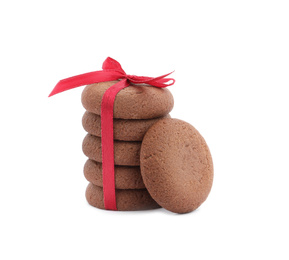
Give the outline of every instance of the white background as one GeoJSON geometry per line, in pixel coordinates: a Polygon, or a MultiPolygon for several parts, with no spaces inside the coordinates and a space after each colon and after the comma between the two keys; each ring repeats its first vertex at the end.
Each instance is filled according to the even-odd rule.
{"type": "Polygon", "coordinates": [[[288,224],[289,126],[288,122],[289,48],[289,1],[244,0],[240,1],[127,1],[4,1],[0,2],[0,75],[1,89],[0,102],[1,124],[0,147],[1,151],[0,172],[0,259],[231,259],[288,259],[288,224]],[[80,100],[82,88],[71,90],[48,99],[48,95],[58,80],[71,76],[100,69],[103,62],[107,56],[117,59],[128,74],[158,76],[174,70],[175,85],[170,87],[175,99],[175,106],[171,115],[189,122],[201,132],[210,147],[214,162],[215,176],[213,188],[207,201],[195,212],[183,215],[173,214],[163,209],[143,212],[112,212],[95,209],[87,204],[84,195],[87,183],[82,172],[86,158],[82,153],[81,144],[85,133],[81,125],[81,117],[84,112],[80,100]]]}

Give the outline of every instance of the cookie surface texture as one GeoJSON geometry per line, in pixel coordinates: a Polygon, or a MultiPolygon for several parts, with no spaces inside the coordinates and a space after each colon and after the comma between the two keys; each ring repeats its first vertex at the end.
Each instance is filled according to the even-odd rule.
{"type": "MultiPolygon", "coordinates": [[[[145,189],[145,188],[140,171],[140,167],[136,166],[135,167],[131,166],[115,166],[115,188],[118,189],[145,189]]],[[[88,159],[85,164],[84,167],[84,175],[87,180],[95,185],[102,187],[103,185],[102,164],[98,162],[88,159]]]]}
{"type": "MultiPolygon", "coordinates": [[[[155,123],[159,120],[165,118],[171,118],[168,114],[167,116],[161,118],[149,119],[136,119],[138,120],[130,119],[113,119],[113,135],[115,140],[128,141],[142,141],[143,138],[147,130],[155,123]]],[[[99,115],[86,111],[83,116],[82,121],[83,128],[89,133],[96,136],[101,137],[101,118],[99,115]]]]}
{"type": "MultiPolygon", "coordinates": [[[[137,190],[116,190],[116,206],[119,211],[133,211],[140,210],[155,209],[160,207],[151,197],[147,190],[143,189],[137,190]]],[[[101,209],[105,209],[104,205],[103,194],[103,189],[91,183],[89,183],[86,190],[86,199],[90,205],[101,209]]]]}
{"type": "Polygon", "coordinates": [[[211,189],[213,180],[213,164],[211,155],[208,147],[204,139],[196,129],[190,124],[178,119],[164,119],[159,121],[150,128],[143,139],[140,156],[141,172],[143,179],[145,185],[153,199],[161,206],[170,211],[177,213],[185,213],[190,212],[198,208],[206,199],[211,189]]]}
{"type": "MultiPolygon", "coordinates": [[[[114,118],[129,119],[148,119],[162,117],[168,114],[172,110],[174,102],[171,92],[165,88],[159,88],[147,85],[130,85],[130,86],[120,91],[116,96],[114,104],[114,111],[113,116],[114,118]]],[[[106,90],[119,81],[109,81],[105,82],[97,83],[86,86],[82,93],[81,101],[85,109],[90,112],[100,115],[101,113],[101,103],[102,97],[106,90]]]]}
{"type": "MultiPolygon", "coordinates": [[[[132,142],[118,141],[114,141],[114,161],[115,165],[138,166],[140,165],[140,154],[141,142],[132,142]]],[[[82,145],[83,153],[89,158],[93,160],[98,162],[102,162],[101,138],[88,134],[87,134],[83,141],[82,145]]]]}

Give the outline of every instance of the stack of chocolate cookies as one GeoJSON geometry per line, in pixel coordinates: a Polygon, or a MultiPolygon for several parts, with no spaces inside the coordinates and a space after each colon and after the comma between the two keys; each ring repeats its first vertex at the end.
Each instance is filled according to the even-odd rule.
{"type": "MultiPolygon", "coordinates": [[[[143,85],[132,85],[118,92],[114,104],[114,120],[113,124],[114,138],[115,188],[116,186],[116,202],[118,210],[134,210],[151,209],[160,207],[150,196],[143,181],[140,169],[140,153],[142,141],[147,130],[158,121],[165,118],[170,118],[169,113],[173,107],[173,97],[169,90],[143,85]]],[[[102,97],[106,90],[118,81],[110,81],[89,85],[85,88],[82,94],[82,104],[87,111],[84,114],[82,121],[83,127],[88,133],[84,139],[83,144],[83,152],[88,158],[84,167],[84,174],[89,183],[86,192],[86,197],[89,204],[98,208],[104,209],[103,193],[102,186],[102,161],[101,138],[101,103],[102,97]]]]}

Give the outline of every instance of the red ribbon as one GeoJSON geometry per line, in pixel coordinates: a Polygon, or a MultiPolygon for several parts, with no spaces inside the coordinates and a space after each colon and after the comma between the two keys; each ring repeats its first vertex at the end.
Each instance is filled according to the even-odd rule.
{"type": "Polygon", "coordinates": [[[107,89],[102,98],[101,107],[101,129],[102,159],[103,181],[104,204],[106,209],[111,210],[117,210],[116,204],[115,193],[114,159],[113,134],[113,107],[115,98],[118,92],[128,86],[132,83],[137,84],[147,84],[155,87],[162,88],[170,86],[174,84],[175,80],[171,78],[165,78],[173,72],[155,78],[142,76],[127,75],[118,62],[112,58],[108,57],[104,62],[102,66],[103,70],[87,73],[64,79],[59,81],[50,94],[49,97],[61,92],[84,85],[107,81],[121,80],[115,84],[108,89],[107,89]]]}

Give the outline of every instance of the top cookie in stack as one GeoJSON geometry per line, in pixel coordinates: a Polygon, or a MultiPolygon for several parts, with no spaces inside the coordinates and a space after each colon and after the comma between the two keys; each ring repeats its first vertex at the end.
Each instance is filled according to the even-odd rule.
{"type": "MultiPolygon", "coordinates": [[[[131,190],[128,197],[133,197],[140,188],[149,199],[143,201],[135,202],[130,204],[128,199],[126,204],[128,207],[122,210],[129,210],[151,208],[159,207],[147,192],[143,183],[140,171],[140,153],[141,143],[147,130],[155,123],[161,119],[170,117],[168,113],[172,110],[174,102],[172,94],[168,89],[162,88],[158,88],[147,85],[133,85],[133,84],[118,93],[115,99],[113,116],[114,151],[115,175],[115,187],[124,191],[131,190]]],[[[84,167],[84,174],[88,181],[91,182],[87,190],[86,195],[89,204],[100,208],[104,208],[101,192],[98,188],[102,186],[102,169],[101,164],[102,160],[101,141],[101,101],[104,94],[107,89],[119,81],[110,81],[89,85],[83,90],[82,97],[82,104],[87,111],[84,114],[82,121],[83,127],[88,133],[83,142],[83,152],[89,158],[84,167]],[[95,190],[98,190],[97,197],[95,190]]],[[[121,198],[117,199],[117,208],[121,211],[121,198]]],[[[117,196],[122,193],[116,192],[117,196]]]]}
{"type": "MultiPolygon", "coordinates": [[[[162,117],[166,115],[172,110],[173,106],[173,97],[169,90],[164,88],[158,88],[146,85],[130,85],[130,86],[120,91],[117,95],[115,99],[114,106],[114,110],[113,117],[121,119],[150,119],[155,118],[162,117]]],[[[109,81],[107,82],[98,83],[89,85],[83,90],[82,97],[82,103],[85,109],[90,112],[99,115],[101,114],[101,103],[102,97],[106,90],[110,87],[119,81],[109,81]]]]}

